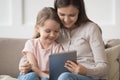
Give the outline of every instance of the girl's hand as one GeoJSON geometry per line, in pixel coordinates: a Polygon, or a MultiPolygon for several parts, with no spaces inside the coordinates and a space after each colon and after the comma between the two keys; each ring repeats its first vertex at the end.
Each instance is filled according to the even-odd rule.
{"type": "Polygon", "coordinates": [[[20,72],[22,72],[24,74],[29,73],[27,72],[31,71],[31,64],[27,61],[26,61],[20,65],[19,68],[20,72]]]}
{"type": "Polygon", "coordinates": [[[31,67],[32,71],[36,72],[40,77],[44,77],[49,78],[49,72],[47,71],[41,71],[38,67],[38,66],[31,65],[31,67]]]}
{"type": "Polygon", "coordinates": [[[83,65],[75,63],[75,62],[68,60],[65,64],[65,68],[66,68],[73,73],[77,74],[86,75],[88,70],[88,69],[83,66],[83,65]]]}
{"type": "Polygon", "coordinates": [[[40,77],[45,77],[49,78],[49,73],[43,72],[41,72],[40,75],[40,77]]]}

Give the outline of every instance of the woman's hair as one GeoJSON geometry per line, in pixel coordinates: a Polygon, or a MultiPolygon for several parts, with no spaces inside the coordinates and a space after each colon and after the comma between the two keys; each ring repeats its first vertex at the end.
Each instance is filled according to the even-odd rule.
{"type": "MultiPolygon", "coordinates": [[[[38,25],[43,26],[45,21],[49,19],[55,20],[56,22],[60,24],[60,28],[62,26],[61,19],[60,21],[59,17],[56,12],[54,8],[50,7],[44,7],[43,9],[39,11],[38,16],[37,14],[36,25],[38,25]]],[[[35,31],[33,37],[33,38],[37,38],[40,37],[40,34],[37,29],[35,25],[35,31]]]]}
{"type": "Polygon", "coordinates": [[[75,24],[79,26],[80,25],[83,23],[85,23],[89,21],[90,21],[87,16],[86,13],[85,9],[84,2],[83,0],[55,0],[54,3],[54,7],[57,13],[57,9],[60,8],[66,7],[70,5],[73,5],[74,6],[79,10],[78,19],[75,24]]]}

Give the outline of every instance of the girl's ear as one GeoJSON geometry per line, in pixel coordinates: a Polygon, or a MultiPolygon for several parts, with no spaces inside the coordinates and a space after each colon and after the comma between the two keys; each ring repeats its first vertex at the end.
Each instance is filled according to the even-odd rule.
{"type": "Polygon", "coordinates": [[[35,29],[38,33],[40,30],[40,25],[36,24],[35,27],[35,29]]]}

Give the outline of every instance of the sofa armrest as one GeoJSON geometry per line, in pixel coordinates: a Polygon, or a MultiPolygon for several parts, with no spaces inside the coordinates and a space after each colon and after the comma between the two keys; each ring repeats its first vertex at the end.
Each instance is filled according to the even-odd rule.
{"type": "Polygon", "coordinates": [[[120,76],[120,71],[119,66],[120,68],[120,63],[118,62],[120,54],[120,45],[115,46],[110,48],[108,48],[105,50],[107,54],[109,64],[109,68],[110,68],[108,73],[108,77],[109,79],[107,80],[119,80],[120,76]]]}

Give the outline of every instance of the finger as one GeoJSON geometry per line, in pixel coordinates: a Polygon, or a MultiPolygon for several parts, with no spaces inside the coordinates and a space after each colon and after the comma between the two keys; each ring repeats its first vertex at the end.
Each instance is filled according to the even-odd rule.
{"type": "Polygon", "coordinates": [[[72,61],[68,60],[67,62],[68,62],[73,65],[76,65],[77,67],[77,63],[76,63],[72,61]]]}
{"type": "Polygon", "coordinates": [[[20,66],[19,69],[21,72],[25,72],[25,73],[31,70],[31,66],[20,66]]]}
{"type": "Polygon", "coordinates": [[[66,67],[69,71],[73,72],[75,69],[74,65],[70,64],[72,63],[66,62],[65,65],[65,69],[66,67]]]}
{"type": "Polygon", "coordinates": [[[25,74],[29,72],[31,70],[29,69],[22,69],[19,71],[25,74]]]}
{"type": "Polygon", "coordinates": [[[63,67],[67,68],[70,72],[73,72],[73,69],[70,67],[66,65],[63,67]]]}
{"type": "Polygon", "coordinates": [[[32,65],[28,62],[24,62],[26,63],[20,65],[21,68],[30,68],[31,66],[32,65]]]}
{"type": "Polygon", "coordinates": [[[19,69],[22,74],[25,74],[25,70],[21,69],[19,69]]]}
{"type": "Polygon", "coordinates": [[[68,60],[67,63],[67,65],[73,68],[76,68],[78,66],[75,62],[68,60]]]}
{"type": "Polygon", "coordinates": [[[68,62],[66,62],[65,65],[67,67],[72,68],[74,66],[68,62]]]}
{"type": "Polygon", "coordinates": [[[27,61],[22,65],[27,66],[31,65],[30,64],[29,61],[27,61]]]}

